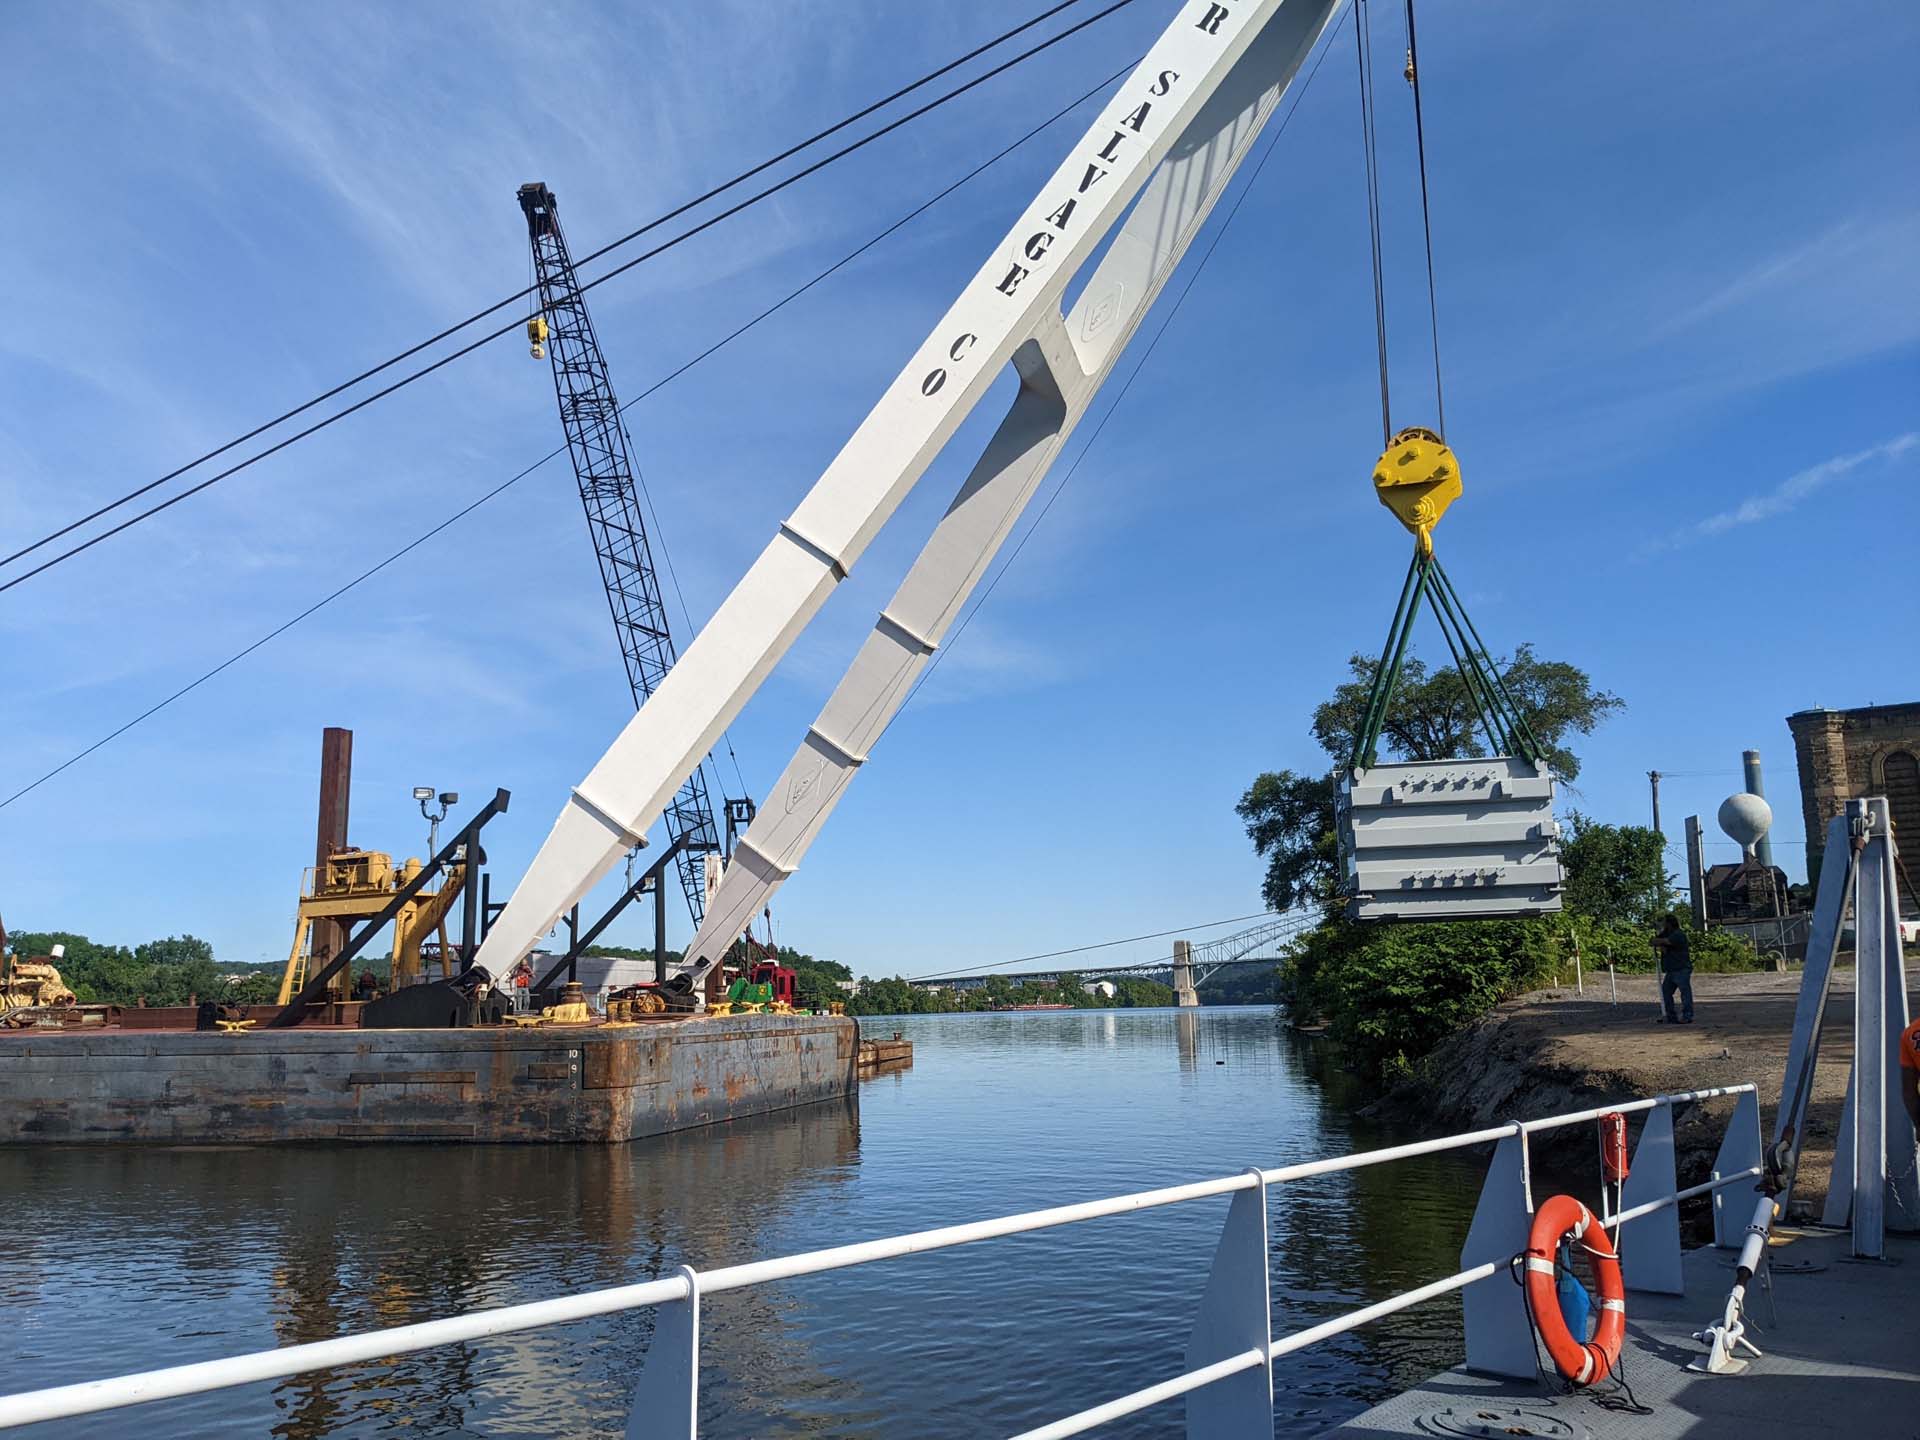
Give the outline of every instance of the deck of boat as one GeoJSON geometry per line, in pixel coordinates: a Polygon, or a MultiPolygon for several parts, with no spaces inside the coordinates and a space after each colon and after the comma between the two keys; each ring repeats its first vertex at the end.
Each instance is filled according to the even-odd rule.
{"type": "Polygon", "coordinates": [[[1787,1229],[1773,1250],[1774,1306],[1757,1294],[1749,1308],[1749,1333],[1765,1353],[1741,1376],[1703,1376],[1684,1367],[1703,1352],[1690,1338],[1723,1307],[1732,1276],[1733,1251],[1695,1250],[1684,1257],[1685,1297],[1631,1293],[1623,1376],[1646,1413],[1605,1408],[1589,1393],[1562,1395],[1558,1383],[1504,1381],[1449,1370],[1327,1433],[1342,1440],[1474,1435],[1554,1437],[1558,1440],[1716,1440],[1720,1437],[1843,1437],[1847,1440],[1915,1440],[1920,1424],[1920,1236],[1888,1236],[1886,1262],[1853,1261],[1845,1233],[1787,1229]]]}

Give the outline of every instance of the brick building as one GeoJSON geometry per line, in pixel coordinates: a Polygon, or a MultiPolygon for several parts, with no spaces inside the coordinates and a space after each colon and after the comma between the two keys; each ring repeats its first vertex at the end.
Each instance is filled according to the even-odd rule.
{"type": "Polygon", "coordinates": [[[1920,899],[1909,877],[1920,878],[1920,701],[1843,710],[1817,709],[1799,712],[1786,718],[1794,740],[1808,846],[1809,877],[1817,874],[1828,822],[1843,811],[1846,800],[1874,795],[1887,796],[1905,869],[1899,880],[1904,912],[1920,911],[1920,899]]]}

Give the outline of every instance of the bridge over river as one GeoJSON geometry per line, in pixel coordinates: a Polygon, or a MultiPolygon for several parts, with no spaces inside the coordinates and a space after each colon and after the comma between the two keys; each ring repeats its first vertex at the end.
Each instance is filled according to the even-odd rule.
{"type": "Polygon", "coordinates": [[[998,970],[963,972],[917,977],[907,982],[919,989],[971,990],[984,985],[996,975],[1016,984],[1031,981],[1045,983],[1070,975],[1089,981],[1120,976],[1165,977],[1175,990],[1176,1003],[1184,1007],[1198,1005],[1197,987],[1226,966],[1283,963],[1288,942],[1319,925],[1322,912],[1311,907],[1273,915],[1254,925],[1200,944],[1183,939],[1174,940],[1171,954],[1167,959],[1019,971],[998,970]]]}

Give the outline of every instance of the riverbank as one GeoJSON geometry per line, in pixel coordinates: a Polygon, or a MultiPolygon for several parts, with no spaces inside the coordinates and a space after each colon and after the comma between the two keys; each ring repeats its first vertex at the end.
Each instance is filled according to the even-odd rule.
{"type": "MultiPolygon", "coordinates": [[[[1696,1023],[1688,1027],[1659,1023],[1658,978],[1648,975],[1618,976],[1616,1001],[1604,975],[1588,980],[1584,997],[1571,988],[1535,991],[1498,1006],[1489,1016],[1435,1048],[1412,1081],[1399,1085],[1372,1108],[1382,1116],[1440,1133],[1493,1125],[1512,1118],[1582,1109],[1617,1100],[1751,1081],[1757,1085],[1766,1135],[1780,1097],[1801,975],[1797,972],[1695,974],[1696,1023]]],[[[1795,1208],[1817,1211],[1825,1195],[1851,1056],[1852,970],[1836,971],[1810,1109],[1795,1208]]],[[[1715,1102],[1675,1114],[1680,1174],[1698,1176],[1711,1164],[1731,1103],[1715,1102]]],[[[1591,1148],[1591,1137],[1583,1132],[1561,1143],[1591,1148]]],[[[1920,980],[1920,967],[1909,972],[1910,991],[1920,980]]]]}

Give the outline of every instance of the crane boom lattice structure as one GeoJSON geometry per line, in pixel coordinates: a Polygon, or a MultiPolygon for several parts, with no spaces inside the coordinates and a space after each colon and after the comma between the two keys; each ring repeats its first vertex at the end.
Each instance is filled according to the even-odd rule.
{"type": "MultiPolygon", "coordinates": [[[[557,216],[557,199],[544,183],[523,185],[517,195],[528,224],[542,314],[528,328],[550,357],[560,415],[634,702],[640,707],[652,694],[676,658],[617,400],[557,216]]],[[[687,840],[677,857],[677,871],[695,927],[704,919],[706,893],[704,855],[720,847],[704,762],[694,768],[663,812],[670,841],[687,840]]]]}

